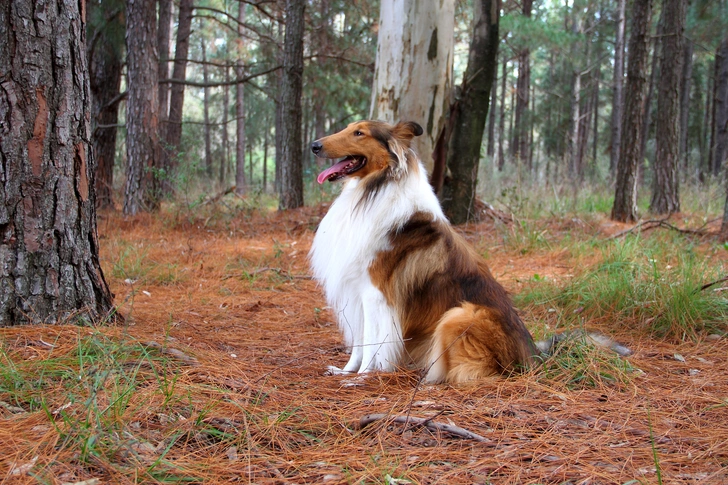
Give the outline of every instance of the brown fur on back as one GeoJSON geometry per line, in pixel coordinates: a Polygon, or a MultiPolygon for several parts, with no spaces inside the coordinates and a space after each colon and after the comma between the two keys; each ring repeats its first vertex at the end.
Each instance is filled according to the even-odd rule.
{"type": "Polygon", "coordinates": [[[417,212],[402,227],[389,233],[391,249],[379,253],[369,268],[370,277],[400,317],[406,352],[415,365],[426,367],[438,360],[432,368],[444,365],[443,374],[435,379],[461,382],[525,367],[531,363],[534,355],[538,354],[530,334],[518,316],[505,289],[493,278],[484,260],[447,222],[435,219],[431,213],[417,212]]]}

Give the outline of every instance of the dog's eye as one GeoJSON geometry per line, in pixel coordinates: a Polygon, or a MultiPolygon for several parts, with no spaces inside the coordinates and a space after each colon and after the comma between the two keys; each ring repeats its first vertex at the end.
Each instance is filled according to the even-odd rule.
{"type": "Polygon", "coordinates": [[[358,130],[354,132],[354,136],[358,136],[357,137],[365,135],[364,134],[364,133],[358,130]]]}

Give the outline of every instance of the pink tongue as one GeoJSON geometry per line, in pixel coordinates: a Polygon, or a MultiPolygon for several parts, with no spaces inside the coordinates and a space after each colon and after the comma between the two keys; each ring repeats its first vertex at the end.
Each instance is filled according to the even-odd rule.
{"type": "Polygon", "coordinates": [[[318,175],[317,180],[318,184],[323,184],[330,176],[343,170],[343,168],[351,162],[351,158],[349,156],[343,160],[337,163],[323,171],[318,175]]]}

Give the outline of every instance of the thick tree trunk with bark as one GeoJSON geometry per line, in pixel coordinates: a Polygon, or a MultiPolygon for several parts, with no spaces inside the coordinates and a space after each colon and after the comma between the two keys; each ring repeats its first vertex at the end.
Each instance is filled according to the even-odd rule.
{"type": "MultiPolygon", "coordinates": [[[[123,46],[114,43],[101,32],[88,32],[96,39],[88,48],[88,60],[92,101],[92,147],[97,167],[95,184],[97,207],[102,208],[113,207],[112,193],[113,189],[113,173],[116,150],[116,146],[120,88],[123,62],[123,46]]],[[[107,20],[106,29],[114,23],[114,27],[123,31],[121,11],[116,11],[107,20]]],[[[94,2],[88,4],[89,9],[100,8],[94,2]]],[[[119,39],[122,45],[124,39],[119,39]]]]}
{"type": "Polygon", "coordinates": [[[683,58],[682,81],[680,91],[680,122],[679,133],[680,139],[679,148],[680,158],[683,163],[683,172],[686,177],[688,173],[689,157],[688,134],[689,128],[691,92],[692,82],[693,54],[694,50],[692,40],[685,38],[683,58]]]}
{"type": "Polygon", "coordinates": [[[156,171],[159,163],[158,112],[158,58],[156,44],[156,0],[128,0],[127,5],[127,65],[128,79],[127,114],[127,168],[123,210],[125,214],[134,215],[142,211],[156,210],[159,203],[158,179],[156,171]]]}
{"type": "Polygon", "coordinates": [[[715,62],[715,71],[713,109],[714,117],[711,142],[711,163],[715,175],[719,174],[728,155],[728,37],[723,39],[717,50],[715,62]]]}
{"type": "MultiPolygon", "coordinates": [[[[211,135],[211,129],[209,116],[210,102],[210,88],[206,86],[203,89],[203,105],[204,151],[204,161],[205,171],[208,178],[212,178],[212,158],[211,135]]],[[[209,67],[207,63],[206,47],[204,38],[201,41],[202,66],[203,74],[203,83],[206,85],[209,81],[209,67]]]]}
{"type": "Polygon", "coordinates": [[[75,321],[97,322],[112,315],[112,297],[99,264],[95,201],[95,160],[89,146],[91,102],[85,42],[86,28],[82,2],[63,0],[43,3],[31,0],[14,0],[0,5],[0,154],[3,168],[0,179],[0,326],[75,321]]]}
{"type": "MultiPolygon", "coordinates": [[[[168,122],[164,134],[165,139],[161,165],[166,175],[165,182],[163,186],[163,193],[168,194],[172,192],[170,178],[176,167],[178,160],[179,146],[181,142],[182,126],[182,115],[184,100],[185,84],[173,83],[170,89],[169,111],[168,122]]],[[[193,5],[192,0],[180,0],[176,43],[175,48],[175,59],[173,65],[172,79],[183,81],[186,79],[186,68],[189,51],[189,39],[191,32],[193,5]]]]}
{"type": "MultiPolygon", "coordinates": [[[[160,81],[169,78],[169,59],[171,31],[172,0],[159,0],[159,9],[157,37],[157,46],[159,58],[158,67],[158,78],[160,81]]],[[[168,101],[169,88],[169,84],[160,82],[158,98],[159,100],[159,112],[158,116],[161,129],[165,130],[168,117],[169,104],[168,101]]]]}
{"type": "Polygon", "coordinates": [[[656,124],[656,153],[654,167],[653,189],[650,207],[650,211],[655,214],[671,214],[680,211],[678,170],[680,157],[679,146],[680,92],[682,71],[684,40],[683,35],[687,9],[686,0],[665,0],[663,4],[665,22],[663,26],[662,48],[656,124]]]}
{"type": "Polygon", "coordinates": [[[487,150],[487,155],[493,160],[495,153],[495,131],[496,119],[497,93],[498,84],[497,81],[498,78],[497,73],[497,66],[494,74],[494,78],[491,89],[491,96],[489,113],[488,118],[488,127],[487,150]]]}
{"type": "Polygon", "coordinates": [[[646,148],[653,122],[652,118],[654,93],[660,70],[659,59],[660,61],[661,38],[663,29],[664,15],[661,14],[658,24],[656,34],[653,41],[651,67],[647,94],[644,103],[642,129],[640,140],[639,139],[640,152],[638,168],[638,180],[642,180],[643,171],[647,154],[646,148]]]}
{"type": "Polygon", "coordinates": [[[651,13],[651,0],[634,0],[632,15],[631,33],[629,43],[629,52],[622,133],[622,146],[618,163],[614,203],[611,215],[613,220],[628,222],[637,220],[637,166],[641,155],[640,140],[642,129],[645,88],[647,82],[646,73],[648,53],[648,47],[649,25],[651,13]]]}
{"type": "MultiPolygon", "coordinates": [[[[246,135],[245,114],[245,107],[244,84],[239,82],[235,87],[236,139],[236,166],[235,175],[236,187],[235,192],[239,195],[244,195],[247,191],[247,184],[245,170],[246,135]]],[[[238,39],[236,40],[237,58],[235,69],[236,76],[241,79],[244,75],[244,68],[245,52],[243,24],[246,17],[245,9],[246,3],[240,2],[238,8],[238,39]]]]}
{"type": "MultiPolygon", "coordinates": [[[[519,67],[516,92],[515,125],[512,153],[519,163],[524,163],[528,166],[529,142],[529,131],[530,118],[528,115],[530,88],[530,50],[525,48],[518,54],[518,65],[519,67]]],[[[531,18],[532,0],[522,0],[522,13],[524,17],[531,18]]]]}
{"type": "Polygon", "coordinates": [[[611,142],[610,165],[610,174],[614,174],[620,157],[621,143],[622,118],[624,99],[623,89],[624,79],[624,45],[626,17],[626,0],[617,0],[617,13],[614,66],[613,77],[612,113],[611,124],[611,142]]]}
{"type": "Polygon", "coordinates": [[[303,203],[302,148],[301,126],[302,112],[303,62],[303,41],[305,0],[286,0],[285,20],[286,24],[285,34],[283,68],[280,98],[281,110],[281,140],[279,210],[283,210],[301,207],[303,203]]]}
{"type": "Polygon", "coordinates": [[[425,2],[414,0],[386,0],[381,2],[378,43],[370,117],[391,123],[410,120],[421,124],[424,129],[424,135],[413,139],[412,146],[420,156],[428,172],[433,173],[433,152],[440,132],[445,127],[452,85],[452,70],[454,39],[454,0],[441,0],[437,2],[425,2]]]}
{"type": "Polygon", "coordinates": [[[489,107],[490,94],[496,68],[499,39],[498,33],[500,2],[496,0],[474,0],[474,28],[469,50],[468,64],[464,74],[460,97],[451,108],[454,112],[452,132],[448,143],[447,163],[452,175],[450,182],[443,187],[442,200],[445,213],[454,224],[466,223],[471,217],[477,183],[477,176],[482,140],[489,107]]]}

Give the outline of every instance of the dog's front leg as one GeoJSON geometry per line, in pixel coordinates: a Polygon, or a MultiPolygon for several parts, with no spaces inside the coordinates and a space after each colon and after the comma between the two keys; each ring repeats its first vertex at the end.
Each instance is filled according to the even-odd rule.
{"type": "Polygon", "coordinates": [[[394,369],[398,362],[403,350],[403,344],[401,332],[395,313],[387,303],[382,292],[372,285],[362,292],[362,298],[364,318],[361,366],[359,370],[360,373],[379,370],[390,371],[394,369]]]}

